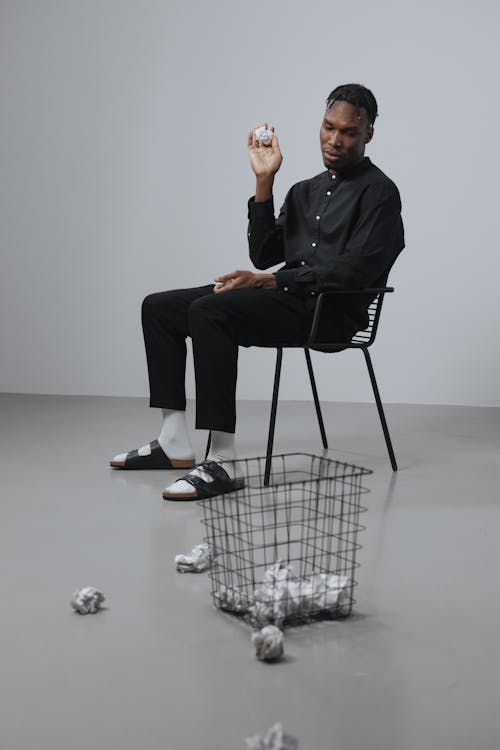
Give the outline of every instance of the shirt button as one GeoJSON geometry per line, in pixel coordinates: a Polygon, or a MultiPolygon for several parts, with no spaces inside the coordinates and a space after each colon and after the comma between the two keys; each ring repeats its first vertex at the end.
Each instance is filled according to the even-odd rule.
{"type": "Polygon", "coordinates": [[[314,291],[312,291],[311,294],[311,296],[315,296],[316,292],[314,291]]]}
{"type": "Polygon", "coordinates": [[[311,243],[312,247],[316,247],[317,242],[316,244],[316,242],[313,242],[311,243]]]}
{"type": "Polygon", "coordinates": [[[318,214],[316,217],[316,220],[320,220],[320,216],[318,214]]]}
{"type": "Polygon", "coordinates": [[[331,194],[331,191],[327,191],[327,196],[331,196],[332,192],[331,194]]]}
{"type": "Polygon", "coordinates": [[[336,175],[332,175],[332,180],[335,180],[336,179],[336,175]]]}
{"type": "Polygon", "coordinates": [[[285,286],[283,289],[283,291],[287,292],[288,291],[288,287],[285,286]]]}
{"type": "Polygon", "coordinates": [[[301,261],[300,264],[302,266],[304,266],[305,265],[305,261],[301,261]]]}

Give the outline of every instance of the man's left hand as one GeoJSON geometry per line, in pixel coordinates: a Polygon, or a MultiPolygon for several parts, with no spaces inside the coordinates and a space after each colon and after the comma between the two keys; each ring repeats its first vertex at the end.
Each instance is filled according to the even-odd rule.
{"type": "Polygon", "coordinates": [[[214,288],[214,293],[221,293],[237,289],[252,288],[261,288],[274,289],[278,287],[275,274],[260,273],[256,273],[246,270],[236,270],[232,272],[215,278],[214,280],[216,284],[214,288]]]}

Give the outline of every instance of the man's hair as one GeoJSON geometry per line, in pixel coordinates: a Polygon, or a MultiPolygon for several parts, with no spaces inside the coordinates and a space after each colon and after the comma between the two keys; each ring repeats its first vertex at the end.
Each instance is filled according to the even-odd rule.
{"type": "Polygon", "coordinates": [[[352,83],[339,86],[331,92],[326,101],[326,109],[328,110],[338,101],[345,101],[355,106],[359,117],[360,109],[364,109],[367,113],[369,126],[373,126],[377,115],[377,102],[372,92],[367,88],[359,84],[352,83]]]}

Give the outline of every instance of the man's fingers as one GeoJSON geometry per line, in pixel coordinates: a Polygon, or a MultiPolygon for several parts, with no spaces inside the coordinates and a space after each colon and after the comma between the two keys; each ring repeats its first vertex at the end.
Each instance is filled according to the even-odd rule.
{"type": "Polygon", "coordinates": [[[248,139],[248,147],[250,148],[252,147],[257,148],[260,146],[260,142],[255,140],[255,132],[259,127],[263,127],[261,125],[257,125],[249,132],[248,139]]]}
{"type": "Polygon", "coordinates": [[[214,293],[221,293],[233,290],[233,289],[238,288],[239,284],[239,280],[234,278],[226,282],[214,286],[214,293]]]}
{"type": "Polygon", "coordinates": [[[215,277],[214,281],[217,282],[226,282],[231,280],[235,278],[235,276],[240,272],[236,271],[231,272],[227,274],[221,275],[219,277],[215,277]]]}
{"type": "Polygon", "coordinates": [[[244,288],[253,286],[253,280],[254,274],[250,271],[237,269],[227,274],[221,275],[215,278],[214,281],[216,285],[214,288],[214,292],[218,293],[223,291],[227,291],[239,288],[244,288]]]}

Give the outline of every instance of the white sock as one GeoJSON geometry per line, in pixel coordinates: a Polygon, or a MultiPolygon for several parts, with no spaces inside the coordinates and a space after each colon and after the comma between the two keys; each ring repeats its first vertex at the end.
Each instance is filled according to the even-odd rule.
{"type": "Polygon", "coordinates": [[[160,445],[169,458],[182,460],[194,458],[194,451],[189,437],[186,419],[186,412],[177,410],[167,409],[162,409],[163,420],[161,430],[157,439],[160,445]]]}
{"type": "MultiPolygon", "coordinates": [[[[194,459],[194,451],[192,447],[188,432],[185,411],[174,410],[170,409],[162,409],[162,413],[163,419],[160,433],[157,439],[164,452],[170,459],[185,460],[194,459]]],[[[139,455],[149,455],[151,451],[149,443],[138,449],[139,455]]],[[[125,452],[114,457],[113,461],[120,462],[124,462],[127,455],[125,452]]]]}
{"type": "MultiPolygon", "coordinates": [[[[236,460],[235,436],[234,433],[223,432],[215,430],[211,432],[211,445],[207,460],[212,460],[222,465],[225,461],[232,461],[236,460]]],[[[227,471],[229,474],[233,467],[228,467],[227,471]]]]}
{"type": "MultiPolygon", "coordinates": [[[[211,460],[221,465],[233,480],[235,476],[234,465],[225,462],[236,460],[235,437],[234,433],[230,433],[219,431],[211,431],[211,445],[210,450],[207,456],[207,460],[211,460]]],[[[195,491],[193,486],[184,480],[179,480],[167,487],[169,494],[183,494],[195,491]]],[[[196,468],[189,472],[191,475],[198,476],[208,483],[214,479],[202,469],[196,468]]]]}

